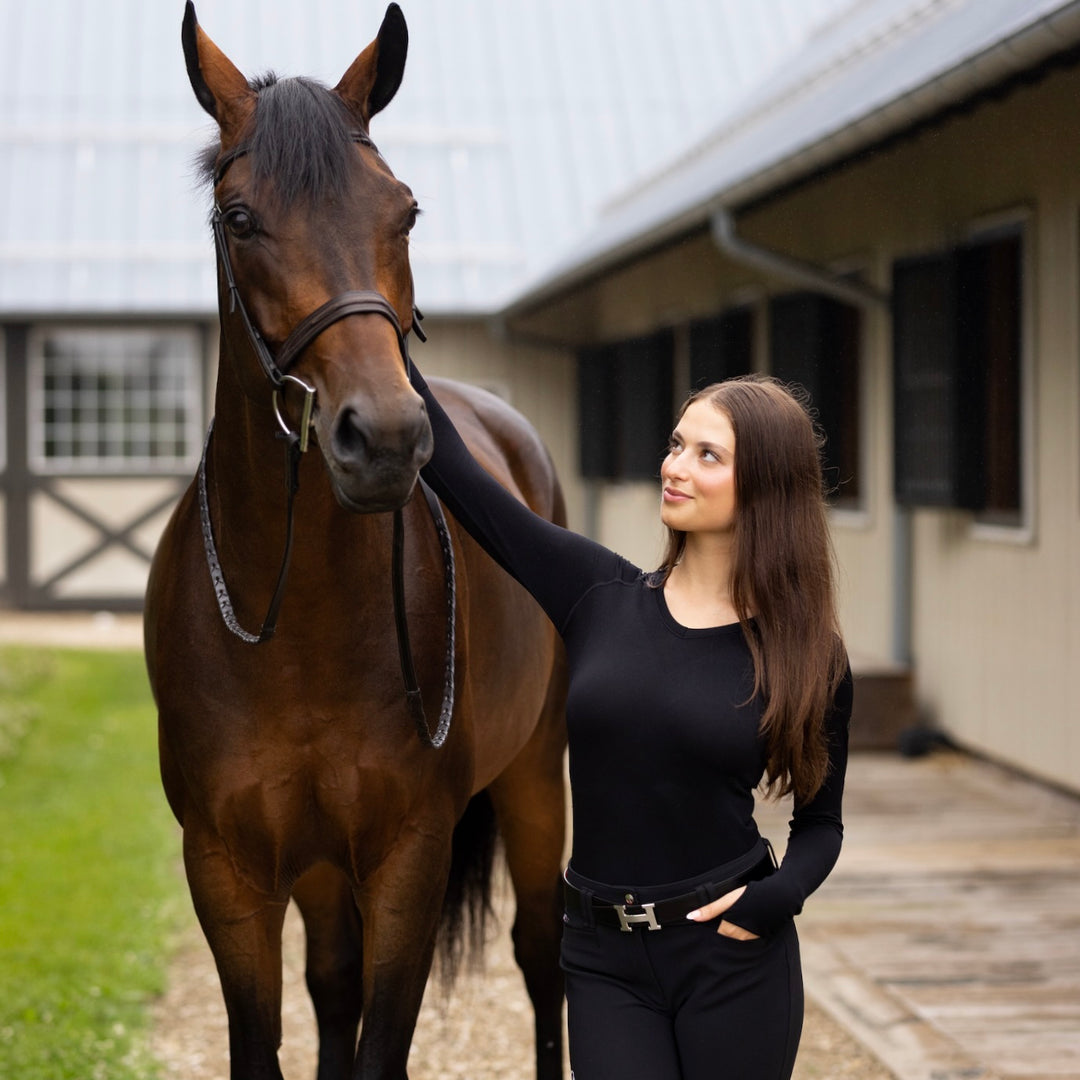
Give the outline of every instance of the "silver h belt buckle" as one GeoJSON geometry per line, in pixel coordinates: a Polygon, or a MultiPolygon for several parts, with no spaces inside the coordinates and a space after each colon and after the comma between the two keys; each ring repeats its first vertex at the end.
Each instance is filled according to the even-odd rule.
{"type": "Polygon", "coordinates": [[[653,902],[640,905],[643,913],[637,914],[627,914],[626,905],[620,904],[613,905],[619,919],[621,931],[632,932],[631,924],[647,924],[650,930],[661,930],[661,924],[655,919],[653,902]]]}

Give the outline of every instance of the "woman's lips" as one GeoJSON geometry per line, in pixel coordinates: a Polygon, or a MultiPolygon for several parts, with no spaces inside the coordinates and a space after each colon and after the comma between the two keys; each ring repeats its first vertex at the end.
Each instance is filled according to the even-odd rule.
{"type": "Polygon", "coordinates": [[[692,497],[685,493],[666,486],[663,490],[663,498],[664,502],[677,503],[688,501],[692,497]]]}

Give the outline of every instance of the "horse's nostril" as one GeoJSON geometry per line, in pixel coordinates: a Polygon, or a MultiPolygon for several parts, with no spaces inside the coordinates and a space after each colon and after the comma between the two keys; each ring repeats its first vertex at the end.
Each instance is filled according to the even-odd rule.
{"type": "Polygon", "coordinates": [[[335,452],[338,457],[345,460],[361,460],[367,455],[369,440],[363,419],[357,410],[348,406],[341,411],[336,424],[333,439],[335,452]]]}

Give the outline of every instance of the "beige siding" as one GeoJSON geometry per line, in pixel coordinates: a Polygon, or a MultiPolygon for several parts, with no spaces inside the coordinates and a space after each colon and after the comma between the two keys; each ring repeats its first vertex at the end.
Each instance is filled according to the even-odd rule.
{"type": "MultiPolygon", "coordinates": [[[[837,557],[841,622],[853,659],[877,662],[894,658],[893,603],[895,585],[893,559],[895,516],[892,495],[892,454],[891,367],[889,362],[891,323],[883,307],[864,311],[865,357],[861,407],[862,437],[861,456],[863,487],[862,507],[856,511],[835,512],[832,516],[832,534],[837,557]]],[[[887,286],[887,267],[878,264],[873,274],[879,285],[887,286]]]]}
{"type": "Polygon", "coordinates": [[[920,688],[945,724],[967,743],[1048,778],[1080,788],[1080,638],[1080,444],[1077,322],[1076,191],[1064,198],[1047,189],[1039,199],[1034,350],[1034,403],[1035,497],[1031,539],[1022,543],[980,538],[965,519],[938,514],[921,514],[915,530],[918,572],[915,610],[920,688]]]}
{"type": "Polygon", "coordinates": [[[659,484],[651,481],[601,485],[596,492],[596,517],[593,536],[601,543],[620,554],[642,569],[651,570],[658,565],[663,551],[665,534],[659,519],[659,484]]]}

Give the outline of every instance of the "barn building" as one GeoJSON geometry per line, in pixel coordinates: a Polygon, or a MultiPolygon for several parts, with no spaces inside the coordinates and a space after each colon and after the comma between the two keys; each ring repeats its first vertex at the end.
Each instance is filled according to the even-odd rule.
{"type": "MultiPolygon", "coordinates": [[[[634,557],[653,562],[656,452],[670,424],[671,406],[693,385],[747,371],[769,371],[810,389],[827,435],[834,540],[841,570],[843,625],[858,669],[887,689],[910,681],[914,714],[969,748],[1080,792],[1080,438],[1080,276],[1078,272],[1080,4],[1032,0],[908,3],[881,0],[856,6],[817,34],[791,63],[724,114],[708,137],[614,200],[570,254],[520,292],[502,315],[513,339],[556,342],[575,351],[581,408],[580,469],[590,488],[590,528],[610,545],[635,536],[634,557]]],[[[912,715],[893,707],[892,722],[908,723],[912,715]]]]}
{"type": "MultiPolygon", "coordinates": [[[[808,386],[826,432],[845,631],[864,684],[887,696],[894,726],[923,720],[967,747],[1079,792],[1080,785],[1080,451],[1080,147],[1072,133],[1080,86],[1080,4],[1051,0],[686,0],[661,6],[642,0],[479,0],[467,6],[410,0],[410,61],[399,97],[372,125],[376,142],[425,207],[412,247],[418,295],[431,341],[415,353],[425,370],[486,384],[530,415],[552,450],[566,487],[573,524],[646,566],[659,556],[655,477],[674,405],[691,386],[740,371],[768,371],[808,386]]],[[[180,5],[57,0],[0,10],[7,60],[0,68],[0,371],[0,601],[13,608],[139,607],[149,557],[172,503],[194,470],[209,413],[216,358],[215,282],[204,197],[189,163],[210,130],[188,87],[179,46],[180,5]]],[[[200,0],[199,21],[245,72],[307,73],[332,84],[375,31],[382,6],[319,0],[269,13],[253,0],[200,0]]]]}

